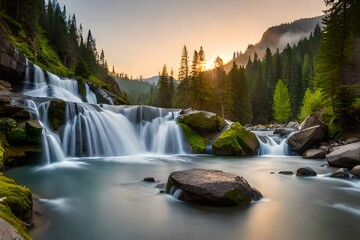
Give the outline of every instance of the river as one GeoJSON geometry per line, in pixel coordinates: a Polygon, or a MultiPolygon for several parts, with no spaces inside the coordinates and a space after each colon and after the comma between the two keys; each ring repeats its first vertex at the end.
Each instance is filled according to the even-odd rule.
{"type": "Polygon", "coordinates": [[[131,156],[86,159],[80,158],[49,165],[20,167],[7,171],[6,175],[13,178],[20,184],[28,186],[33,192],[41,197],[41,201],[51,216],[51,222],[47,230],[37,239],[42,240],[100,240],[133,240],[154,239],[158,240],[179,239],[196,239],[201,240],[218,239],[231,240],[235,239],[254,240],[284,240],[355,239],[360,233],[360,180],[346,180],[330,178],[325,175],[332,170],[325,166],[326,161],[306,160],[296,157],[219,157],[207,155],[171,155],[167,156],[151,155],[131,156]],[[253,186],[262,192],[264,199],[246,206],[223,208],[208,207],[180,202],[171,196],[161,193],[156,187],[157,183],[147,183],[142,181],[143,177],[151,176],[164,183],[171,172],[191,168],[199,168],[218,169],[242,176],[253,186]],[[290,170],[295,172],[298,167],[310,166],[320,174],[316,177],[300,177],[277,174],[282,170],[290,170]]]}

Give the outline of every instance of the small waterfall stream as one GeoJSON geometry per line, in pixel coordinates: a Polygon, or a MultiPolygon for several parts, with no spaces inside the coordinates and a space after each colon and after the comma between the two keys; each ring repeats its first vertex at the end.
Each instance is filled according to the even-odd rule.
{"type": "Polygon", "coordinates": [[[290,150],[290,149],[287,143],[287,139],[293,134],[291,134],[286,138],[281,138],[280,136],[276,135],[273,134],[272,131],[257,131],[253,132],[255,133],[260,144],[260,148],[259,155],[266,156],[289,156],[294,155],[290,150]]]}
{"type": "Polygon", "coordinates": [[[44,129],[43,134],[44,156],[47,162],[50,163],[62,161],[69,157],[102,157],[132,155],[148,153],[159,154],[183,154],[183,137],[180,127],[176,124],[175,119],[179,115],[179,111],[146,106],[122,106],[104,105],[98,106],[95,95],[85,83],[86,97],[87,103],[82,101],[78,91],[78,82],[74,79],[63,79],[36,66],[28,64],[25,77],[23,94],[38,98],[61,99],[65,101],[65,113],[64,120],[56,131],[52,127],[49,112],[51,101],[36,103],[32,100],[25,100],[25,106],[34,118],[38,118],[44,129]]]}

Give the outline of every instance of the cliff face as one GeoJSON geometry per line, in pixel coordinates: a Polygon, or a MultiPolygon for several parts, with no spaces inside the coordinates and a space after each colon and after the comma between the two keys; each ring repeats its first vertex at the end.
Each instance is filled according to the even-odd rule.
{"type": "Polygon", "coordinates": [[[26,64],[26,59],[25,55],[21,53],[11,44],[7,40],[4,35],[0,33],[0,80],[4,80],[9,82],[13,85],[18,85],[20,80],[22,80],[26,64]]]}

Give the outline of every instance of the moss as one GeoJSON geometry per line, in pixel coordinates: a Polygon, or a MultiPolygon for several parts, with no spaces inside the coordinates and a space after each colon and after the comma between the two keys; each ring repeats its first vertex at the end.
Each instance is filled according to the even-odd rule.
{"type": "Polygon", "coordinates": [[[182,128],[183,132],[184,135],[188,143],[191,145],[193,153],[199,154],[204,153],[205,153],[206,145],[206,141],[199,135],[188,126],[186,124],[180,123],[179,122],[179,126],[182,128]]]}
{"type": "Polygon", "coordinates": [[[80,77],[81,78],[78,78],[76,79],[78,84],[78,92],[81,97],[83,101],[86,101],[86,91],[84,79],[80,77]]]}
{"type": "Polygon", "coordinates": [[[258,141],[254,133],[246,130],[240,123],[236,122],[231,127],[218,137],[218,139],[214,142],[213,147],[214,153],[217,155],[254,155],[259,145],[258,141]]]}
{"type": "Polygon", "coordinates": [[[206,137],[210,134],[212,133],[216,133],[220,131],[221,131],[225,124],[224,120],[220,117],[216,115],[208,116],[209,113],[203,112],[195,112],[180,117],[179,119],[179,123],[181,123],[185,124],[201,136],[206,137]]]}
{"type": "Polygon", "coordinates": [[[57,131],[61,125],[65,122],[66,107],[66,103],[64,101],[60,100],[52,100],[50,104],[48,112],[48,116],[49,122],[53,130],[57,131]]]}
{"type": "Polygon", "coordinates": [[[91,76],[89,77],[88,82],[93,83],[94,83],[100,87],[110,91],[111,90],[109,84],[105,83],[97,78],[93,75],[89,75],[91,76]]]}
{"type": "Polygon", "coordinates": [[[15,181],[6,177],[0,172],[0,199],[4,199],[0,203],[0,217],[8,222],[26,239],[31,239],[25,232],[26,228],[19,219],[24,220],[28,220],[31,214],[32,210],[32,196],[31,192],[28,188],[16,185],[15,181]]]}
{"type": "Polygon", "coordinates": [[[42,134],[42,128],[38,122],[34,120],[30,120],[25,123],[25,132],[27,137],[27,141],[32,144],[38,145],[41,144],[42,134]]]}
{"type": "Polygon", "coordinates": [[[0,171],[3,170],[4,166],[4,163],[6,158],[4,145],[1,139],[0,140],[0,171]]]}
{"type": "Polygon", "coordinates": [[[16,128],[12,130],[8,133],[8,140],[10,144],[10,145],[19,146],[27,145],[28,143],[26,134],[24,129],[22,128],[16,128]]]}

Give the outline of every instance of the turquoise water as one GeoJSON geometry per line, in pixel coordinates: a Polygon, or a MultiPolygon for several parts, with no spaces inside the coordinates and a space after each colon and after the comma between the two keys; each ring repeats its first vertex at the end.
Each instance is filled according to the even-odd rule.
{"type": "Polygon", "coordinates": [[[39,239],[54,240],[66,239],[107,240],[131,240],[154,239],[158,240],[179,239],[230,239],[258,240],[337,239],[355,239],[360,233],[360,180],[332,179],[324,175],[332,170],[323,166],[326,161],[306,160],[297,157],[276,157],[228,158],[203,155],[165,156],[142,155],[108,158],[89,159],[81,158],[45,166],[31,166],[16,168],[6,172],[7,176],[14,178],[19,183],[27,186],[36,194],[40,196],[45,207],[49,211],[52,220],[48,229],[39,239]],[[165,194],[161,194],[155,183],[146,183],[141,180],[149,175],[162,182],[166,182],[168,176],[171,172],[190,168],[201,168],[218,169],[242,176],[263,193],[265,199],[247,206],[224,208],[207,207],[180,202],[165,194]],[[296,168],[309,166],[321,174],[317,177],[303,178],[276,174],[282,170],[289,170],[296,172],[296,168]]]}

